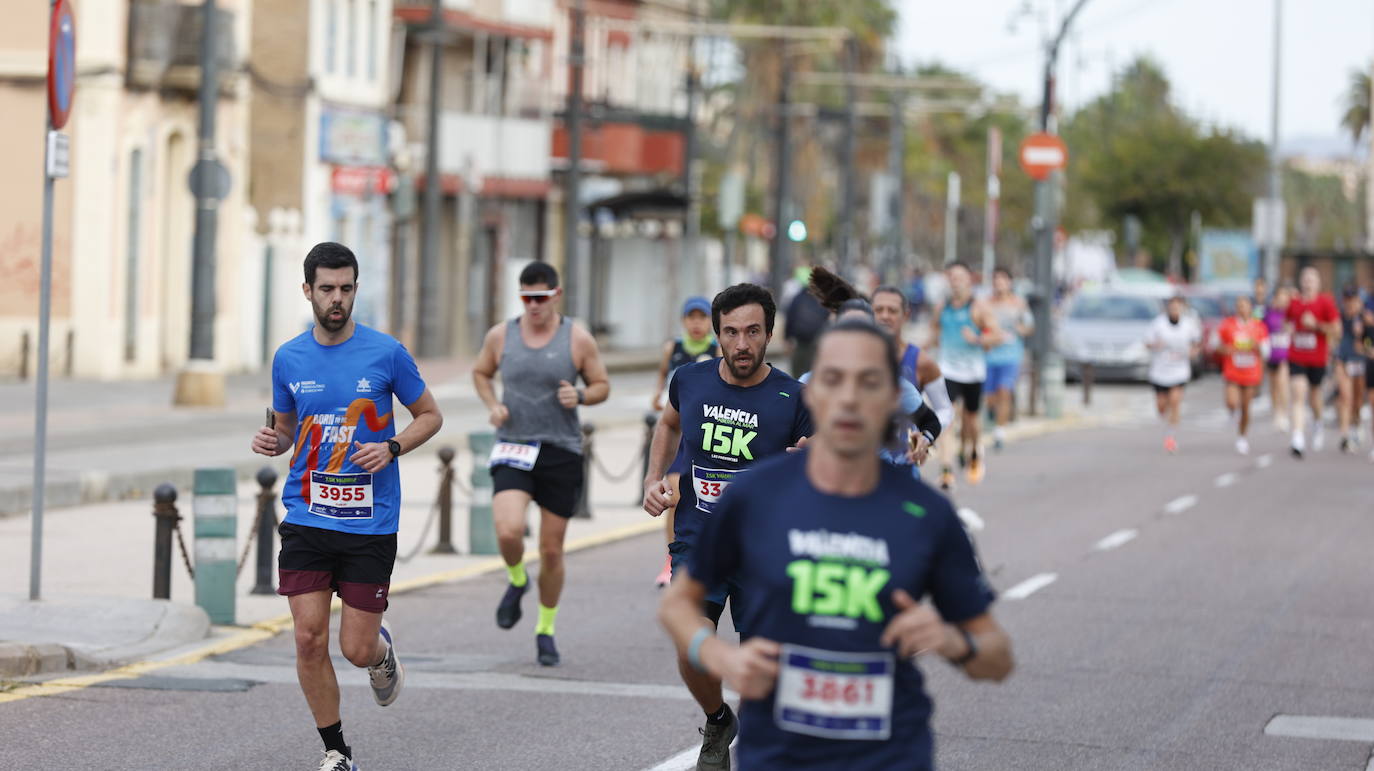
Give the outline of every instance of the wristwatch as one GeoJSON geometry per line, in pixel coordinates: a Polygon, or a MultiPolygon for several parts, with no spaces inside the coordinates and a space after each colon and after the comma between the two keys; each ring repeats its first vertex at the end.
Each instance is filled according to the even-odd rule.
{"type": "Polygon", "coordinates": [[[960,627],[956,627],[963,637],[967,647],[967,653],[963,656],[957,659],[952,659],[951,663],[956,666],[961,666],[966,664],[972,660],[977,656],[979,651],[973,636],[969,631],[960,627]]]}
{"type": "Polygon", "coordinates": [[[580,388],[576,389],[577,397],[577,403],[580,405],[585,405],[586,401],[585,400],[586,396],[584,390],[580,388]]]}
{"type": "Polygon", "coordinates": [[[401,454],[402,450],[401,445],[394,439],[388,439],[386,443],[392,456],[393,461],[401,454]]]}

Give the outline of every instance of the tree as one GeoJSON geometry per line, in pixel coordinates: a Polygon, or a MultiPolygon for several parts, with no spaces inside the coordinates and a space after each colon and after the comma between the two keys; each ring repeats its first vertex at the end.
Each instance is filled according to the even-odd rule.
{"type": "Polygon", "coordinates": [[[1349,133],[1357,144],[1371,124],[1371,76],[1369,70],[1351,70],[1347,93],[1344,98],[1345,110],[1341,119],[1341,127],[1349,133]]]}

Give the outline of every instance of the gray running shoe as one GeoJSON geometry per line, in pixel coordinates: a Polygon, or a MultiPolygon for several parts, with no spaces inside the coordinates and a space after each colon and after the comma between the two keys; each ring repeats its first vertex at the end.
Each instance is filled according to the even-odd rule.
{"type": "Polygon", "coordinates": [[[696,767],[698,771],[729,771],[731,767],[730,746],[738,734],[738,719],[726,703],[727,714],[730,718],[728,723],[721,725],[714,725],[708,722],[699,732],[704,736],[696,767]]]}
{"type": "Polygon", "coordinates": [[[367,668],[375,701],[381,706],[388,706],[396,700],[404,683],[404,669],[398,661],[394,652],[394,642],[388,625],[384,620],[379,631],[388,644],[386,657],[376,666],[367,668]]]}

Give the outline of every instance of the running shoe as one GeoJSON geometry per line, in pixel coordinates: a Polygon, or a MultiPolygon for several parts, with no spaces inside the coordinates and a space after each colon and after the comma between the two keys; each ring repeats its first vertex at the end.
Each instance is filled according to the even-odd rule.
{"type": "Polygon", "coordinates": [[[1167,453],[1173,454],[1177,452],[1178,448],[1177,443],[1174,437],[1169,436],[1164,439],[1164,448],[1167,453]]]}
{"type": "Polygon", "coordinates": [[[983,460],[980,456],[975,454],[971,458],[966,473],[966,479],[972,485],[977,485],[983,480],[985,473],[985,466],[983,460]]]}
{"type": "Polygon", "coordinates": [[[942,469],[939,478],[939,488],[946,493],[951,492],[954,484],[954,476],[953,472],[950,468],[946,467],[942,469]]]}
{"type": "Polygon", "coordinates": [[[1324,446],[1324,430],[1319,421],[1314,428],[1312,440],[1312,448],[1314,452],[1320,452],[1324,446]]]}
{"type": "Polygon", "coordinates": [[[498,606],[496,613],[496,621],[499,628],[509,629],[516,625],[522,616],[521,599],[528,589],[530,584],[528,578],[524,587],[509,585],[498,606]]]}
{"type": "Polygon", "coordinates": [[[994,450],[999,452],[1004,448],[1005,440],[1005,433],[1002,427],[998,426],[994,431],[994,450]]]}
{"type": "Polygon", "coordinates": [[[348,757],[336,750],[329,750],[324,753],[322,761],[318,768],[318,771],[358,771],[359,766],[348,757]]]}
{"type": "Polygon", "coordinates": [[[1248,455],[1250,451],[1250,447],[1247,438],[1241,437],[1236,440],[1235,446],[1238,453],[1242,455],[1248,455]]]}
{"type": "Polygon", "coordinates": [[[669,585],[672,579],[671,558],[671,554],[665,558],[665,562],[661,571],[655,579],[655,583],[658,588],[663,588],[669,585]]]}
{"type": "Polygon", "coordinates": [[[383,621],[380,628],[380,633],[387,643],[387,653],[380,664],[367,668],[375,701],[381,706],[388,706],[396,700],[404,683],[405,676],[404,667],[400,665],[394,652],[393,638],[387,622],[383,621]]]}
{"type": "Polygon", "coordinates": [[[550,667],[559,665],[560,661],[560,657],[555,645],[554,638],[552,635],[537,634],[536,637],[538,663],[543,666],[550,667]]]}
{"type": "Polygon", "coordinates": [[[958,464],[960,469],[965,469],[967,466],[967,458],[965,454],[961,451],[957,456],[958,464]]]}
{"type": "Polygon", "coordinates": [[[1342,437],[1339,447],[1341,454],[1349,454],[1352,450],[1351,440],[1347,437],[1342,437]]]}
{"type": "Polygon", "coordinates": [[[1275,420],[1275,425],[1278,430],[1283,433],[1287,433],[1291,427],[1289,419],[1286,415],[1280,414],[1275,420]]]}
{"type": "Polygon", "coordinates": [[[699,732],[704,736],[696,767],[698,771],[729,771],[731,765],[729,747],[738,734],[738,720],[727,703],[725,707],[729,720],[726,724],[714,725],[708,722],[699,732]]]}
{"type": "Polygon", "coordinates": [[[1290,451],[1294,458],[1298,459],[1302,459],[1304,455],[1305,444],[1303,435],[1298,432],[1294,432],[1291,440],[1290,451]]]}

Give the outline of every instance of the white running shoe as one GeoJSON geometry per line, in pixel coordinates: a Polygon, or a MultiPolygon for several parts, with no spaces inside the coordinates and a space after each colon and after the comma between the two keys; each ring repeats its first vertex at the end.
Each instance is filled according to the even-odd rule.
{"type": "Polygon", "coordinates": [[[1324,428],[1319,424],[1314,428],[1312,440],[1312,448],[1314,452],[1320,452],[1324,446],[1324,428]]]}
{"type": "Polygon", "coordinates": [[[359,768],[357,764],[337,750],[329,750],[325,752],[322,762],[318,768],[318,771],[358,771],[359,768]]]}
{"type": "Polygon", "coordinates": [[[379,632],[388,644],[386,655],[378,665],[368,668],[369,678],[375,701],[381,706],[388,706],[396,700],[404,683],[405,673],[394,652],[394,643],[389,624],[383,620],[379,632]]]}
{"type": "Polygon", "coordinates": [[[1238,453],[1242,455],[1248,455],[1250,451],[1249,443],[1245,437],[1241,437],[1236,440],[1235,446],[1238,453]]]}
{"type": "Polygon", "coordinates": [[[1288,433],[1291,427],[1289,418],[1286,415],[1280,414],[1275,418],[1275,425],[1278,430],[1283,433],[1288,433]]]}

